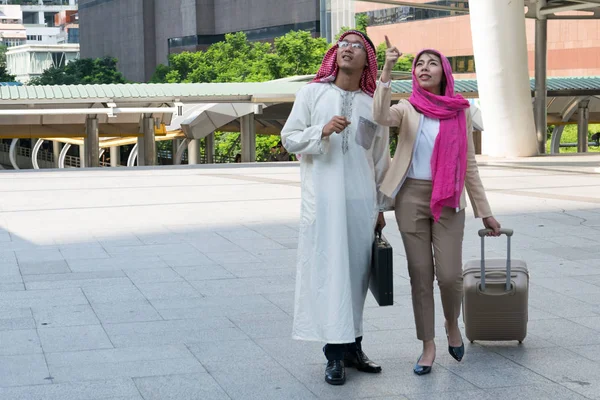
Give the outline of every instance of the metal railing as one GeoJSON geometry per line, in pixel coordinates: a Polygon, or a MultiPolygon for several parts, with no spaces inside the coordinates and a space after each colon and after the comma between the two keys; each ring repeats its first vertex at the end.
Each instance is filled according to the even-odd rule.
{"type": "Polygon", "coordinates": [[[21,147],[17,147],[16,150],[16,156],[31,157],[31,149],[29,148],[21,147]]]}
{"type": "MultiPolygon", "coordinates": [[[[37,160],[55,164],[55,155],[51,152],[46,150],[40,149],[38,153],[37,160]]],[[[81,168],[81,161],[80,157],[67,155],[65,157],[65,168],[81,168]]],[[[27,158],[31,158],[31,149],[26,147],[22,147],[18,146],[15,151],[16,155],[27,158]]],[[[10,150],[10,145],[6,143],[0,143],[0,152],[8,153],[10,150]]],[[[99,161],[99,167],[111,167],[110,162],[99,161]]]]}
{"type": "MultiPolygon", "coordinates": [[[[81,160],[79,156],[66,155],[64,166],[66,168],[81,168],[81,160]]],[[[51,163],[55,163],[55,157],[53,153],[43,149],[39,149],[37,160],[51,163]]],[[[27,147],[22,147],[18,146],[16,149],[16,156],[31,158],[31,149],[27,147]]],[[[220,156],[214,156],[214,163],[234,163],[235,161],[234,157],[220,156]]],[[[157,153],[159,160],[171,160],[172,165],[172,155],[170,151],[166,151],[157,151],[157,153]]],[[[0,152],[8,153],[10,150],[10,144],[4,143],[0,143],[0,152]]],[[[205,153],[201,153],[199,157],[199,163],[206,164],[207,162],[207,158],[205,153]]],[[[105,162],[100,159],[99,164],[100,167],[111,167],[110,162],[105,162]]],[[[187,152],[185,152],[182,157],[182,162],[184,164],[188,162],[187,152]]]]}
{"type": "MultiPolygon", "coordinates": [[[[214,155],[214,163],[235,163],[235,157],[222,156],[214,155]]],[[[172,160],[172,153],[167,150],[158,150],[157,155],[159,159],[168,160],[172,160]]],[[[201,152],[199,158],[199,163],[203,164],[207,164],[207,155],[203,152],[201,152]]],[[[182,156],[182,163],[188,163],[188,155],[185,151],[182,156]]]]}
{"type": "Polygon", "coordinates": [[[81,159],[78,157],[67,155],[65,157],[65,168],[80,168],[81,166],[81,159]]]}

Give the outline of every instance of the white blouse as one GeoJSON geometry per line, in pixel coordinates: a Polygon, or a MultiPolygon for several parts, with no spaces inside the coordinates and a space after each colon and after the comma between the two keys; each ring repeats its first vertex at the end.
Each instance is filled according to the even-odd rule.
{"type": "Polygon", "coordinates": [[[438,119],[429,118],[423,115],[413,155],[413,159],[407,175],[409,178],[421,180],[432,180],[431,167],[431,159],[433,152],[435,141],[439,132],[440,122],[438,119]]]}

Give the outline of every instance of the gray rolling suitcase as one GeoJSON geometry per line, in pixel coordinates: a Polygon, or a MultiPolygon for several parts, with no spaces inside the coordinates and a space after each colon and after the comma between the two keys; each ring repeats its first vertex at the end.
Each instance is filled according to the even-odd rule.
{"type": "Polygon", "coordinates": [[[463,317],[466,329],[466,337],[472,342],[476,340],[491,341],[501,341],[518,340],[520,344],[525,339],[527,332],[528,308],[529,275],[526,263],[521,260],[511,260],[511,238],[514,232],[510,229],[502,229],[501,233],[507,235],[507,259],[485,259],[484,246],[485,235],[491,231],[483,228],[478,233],[481,238],[481,260],[473,260],[466,263],[463,270],[463,317]]]}

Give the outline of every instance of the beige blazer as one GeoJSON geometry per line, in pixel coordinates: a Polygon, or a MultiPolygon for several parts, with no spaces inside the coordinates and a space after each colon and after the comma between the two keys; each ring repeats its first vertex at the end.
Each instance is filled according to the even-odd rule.
{"type": "MultiPolygon", "coordinates": [[[[397,189],[407,176],[412,161],[413,151],[417,137],[421,118],[421,114],[406,100],[402,100],[397,104],[390,107],[391,101],[391,88],[378,84],[374,97],[373,106],[373,117],[376,122],[385,126],[399,126],[399,134],[397,148],[389,169],[380,187],[380,191],[388,197],[393,197],[397,189]]],[[[465,180],[465,185],[473,207],[475,216],[479,218],[484,218],[493,216],[480,178],[476,160],[472,131],[472,123],[469,110],[466,110],[467,120],[468,149],[467,158],[467,168],[465,180]]],[[[460,200],[460,209],[464,209],[466,205],[464,188],[460,200]]]]}

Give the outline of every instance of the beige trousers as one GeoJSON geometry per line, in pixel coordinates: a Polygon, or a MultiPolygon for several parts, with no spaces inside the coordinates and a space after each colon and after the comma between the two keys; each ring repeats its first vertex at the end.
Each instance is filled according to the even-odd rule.
{"type": "Polygon", "coordinates": [[[412,300],[418,340],[431,340],[435,337],[434,320],[434,302],[433,291],[434,273],[438,280],[445,319],[449,321],[456,321],[460,315],[462,296],[462,247],[465,219],[465,211],[445,207],[439,221],[435,224],[430,209],[432,186],[430,181],[410,179],[409,177],[404,183],[395,200],[395,213],[405,248],[412,291],[412,300]]]}

